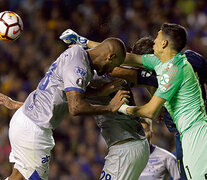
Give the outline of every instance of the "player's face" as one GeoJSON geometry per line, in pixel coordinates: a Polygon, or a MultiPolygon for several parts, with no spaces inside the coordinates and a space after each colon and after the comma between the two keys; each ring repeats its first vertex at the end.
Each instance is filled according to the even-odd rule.
{"type": "Polygon", "coordinates": [[[162,53],[163,48],[162,47],[162,40],[163,42],[162,35],[162,31],[160,30],[157,35],[156,39],[154,41],[154,47],[153,45],[154,54],[159,57],[160,53],[162,53]]]}

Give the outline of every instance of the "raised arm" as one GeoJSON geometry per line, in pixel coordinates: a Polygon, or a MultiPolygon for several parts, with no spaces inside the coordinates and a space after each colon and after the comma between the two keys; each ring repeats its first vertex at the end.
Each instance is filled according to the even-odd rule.
{"type": "Polygon", "coordinates": [[[0,94],[0,104],[4,106],[9,109],[14,110],[20,108],[23,104],[23,102],[15,101],[10,98],[7,96],[1,93],[0,94]]]}
{"type": "Polygon", "coordinates": [[[86,38],[79,35],[74,31],[70,29],[67,29],[67,30],[63,32],[61,36],[59,38],[65,42],[66,44],[71,45],[76,44],[88,47],[89,48],[93,48],[99,45],[101,43],[89,40],[86,38]]]}
{"type": "Polygon", "coordinates": [[[73,116],[80,115],[91,115],[104,114],[114,112],[116,112],[123,103],[129,101],[125,98],[129,98],[129,91],[127,91],[119,90],[112,100],[111,100],[109,104],[105,106],[101,105],[93,105],[88,103],[85,99],[85,94],[77,91],[69,91],[66,93],[69,105],[69,110],[70,114],[75,115],[73,116]]]}

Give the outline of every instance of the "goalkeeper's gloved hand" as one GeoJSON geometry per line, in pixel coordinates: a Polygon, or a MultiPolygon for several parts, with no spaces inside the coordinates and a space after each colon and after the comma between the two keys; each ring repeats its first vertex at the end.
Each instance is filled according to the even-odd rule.
{"type": "Polygon", "coordinates": [[[80,36],[75,32],[73,30],[69,29],[67,29],[67,30],[63,32],[61,36],[59,38],[65,42],[66,44],[70,45],[74,44],[78,44],[83,46],[87,46],[88,40],[87,38],[80,36]]]}

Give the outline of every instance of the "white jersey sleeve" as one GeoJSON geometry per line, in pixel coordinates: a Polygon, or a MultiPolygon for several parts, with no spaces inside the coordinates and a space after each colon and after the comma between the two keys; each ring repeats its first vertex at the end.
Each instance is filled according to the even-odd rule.
{"type": "MultiPolygon", "coordinates": [[[[90,66],[90,62],[91,61],[86,61],[87,57],[90,60],[87,53],[85,52],[87,51],[82,51],[74,50],[70,55],[66,54],[64,55],[66,56],[64,60],[60,63],[62,63],[61,68],[62,66],[62,76],[64,84],[64,88],[66,92],[72,90],[78,91],[81,92],[85,92],[86,88],[86,87],[90,81],[91,77],[90,78],[91,71],[90,66]]],[[[81,47],[72,47],[75,49],[79,49],[81,47]]]]}
{"type": "Polygon", "coordinates": [[[173,154],[169,153],[167,157],[166,158],[166,167],[170,175],[173,179],[174,180],[179,180],[180,178],[179,169],[178,171],[178,166],[176,158],[173,154]]]}
{"type": "Polygon", "coordinates": [[[87,52],[80,46],[74,46],[71,48],[69,48],[62,53],[55,62],[52,63],[52,64],[46,73],[45,77],[41,80],[35,91],[30,94],[26,100],[23,106],[23,111],[25,115],[29,118],[36,124],[41,127],[48,128],[55,128],[60,122],[64,116],[67,112],[67,106],[64,104],[67,103],[67,99],[64,93],[73,90],[81,92],[85,91],[86,87],[90,82],[93,76],[93,72],[90,59],[87,52]],[[61,116],[57,115],[57,112],[62,115],[61,116]]]}

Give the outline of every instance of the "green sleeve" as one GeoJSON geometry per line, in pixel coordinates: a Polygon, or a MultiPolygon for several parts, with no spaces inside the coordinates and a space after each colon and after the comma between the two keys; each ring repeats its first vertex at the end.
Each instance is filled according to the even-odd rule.
{"type": "Polygon", "coordinates": [[[178,68],[175,64],[173,67],[166,71],[162,74],[158,83],[158,88],[155,93],[154,95],[164,99],[167,101],[170,101],[173,96],[174,96],[178,89],[179,89],[184,77],[182,69],[178,69],[178,68]]]}
{"type": "Polygon", "coordinates": [[[153,54],[146,54],[141,56],[142,63],[145,68],[150,70],[154,70],[154,67],[159,64],[161,63],[160,59],[158,58],[153,54]]]}

